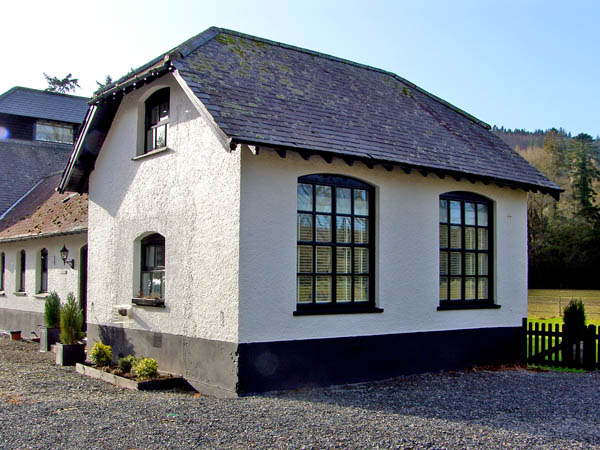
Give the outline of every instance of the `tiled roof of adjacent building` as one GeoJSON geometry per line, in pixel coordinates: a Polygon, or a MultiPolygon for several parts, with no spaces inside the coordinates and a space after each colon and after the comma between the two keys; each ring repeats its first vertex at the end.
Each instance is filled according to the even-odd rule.
{"type": "MultiPolygon", "coordinates": [[[[138,69],[97,94],[94,101],[102,114],[99,120],[109,127],[120,97],[129,91],[174,69],[210,113],[218,125],[233,143],[244,143],[360,160],[366,162],[459,176],[550,193],[557,196],[561,189],[490,132],[486,124],[393,73],[307,50],[219,28],[210,28],[138,69]]],[[[93,134],[91,145],[83,143],[81,156],[77,145],[61,184],[61,189],[67,186],[81,191],[101,145],[97,132],[109,131],[90,123],[93,134]],[[76,173],[72,181],[73,167],[76,173]]]]}
{"type": "Polygon", "coordinates": [[[0,242],[11,241],[64,234],[72,234],[87,231],[87,221],[88,201],[87,194],[59,194],[55,189],[60,179],[60,172],[42,179],[27,195],[12,208],[0,222],[0,242]]]}
{"type": "Polygon", "coordinates": [[[22,87],[14,87],[0,95],[0,113],[50,120],[74,123],[78,124],[82,122],[88,108],[88,98],[77,96],[44,91],[22,87]]]}
{"type": "Polygon", "coordinates": [[[35,141],[9,140],[0,140],[0,217],[12,205],[24,195],[43,177],[62,170],[68,161],[72,145],[35,141]]]}

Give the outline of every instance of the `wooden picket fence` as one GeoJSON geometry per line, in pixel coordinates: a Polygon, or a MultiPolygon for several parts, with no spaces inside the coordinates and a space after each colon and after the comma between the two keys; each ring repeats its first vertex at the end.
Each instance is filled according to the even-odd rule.
{"type": "Polygon", "coordinates": [[[597,330],[596,325],[589,325],[586,329],[584,335],[579,339],[574,340],[565,332],[564,325],[560,324],[530,323],[525,317],[523,321],[524,341],[524,352],[526,363],[531,364],[556,367],[580,368],[588,370],[600,369],[600,361],[598,355],[598,345],[600,341],[600,326],[597,330]]]}

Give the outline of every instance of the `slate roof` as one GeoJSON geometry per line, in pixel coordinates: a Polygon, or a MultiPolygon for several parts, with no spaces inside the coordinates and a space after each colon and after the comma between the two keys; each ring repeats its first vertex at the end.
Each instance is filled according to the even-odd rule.
{"type": "Polygon", "coordinates": [[[59,194],[55,189],[60,179],[60,172],[45,178],[0,221],[0,242],[6,242],[25,239],[45,237],[64,234],[72,234],[87,231],[87,221],[88,201],[87,194],[59,194]]]}
{"type": "Polygon", "coordinates": [[[29,117],[80,124],[84,118],[88,107],[87,103],[89,99],[84,97],[50,92],[17,86],[0,95],[0,113],[29,117]]]}
{"type": "Polygon", "coordinates": [[[61,170],[65,167],[72,149],[72,145],[35,141],[10,140],[0,140],[0,218],[5,211],[25,194],[43,177],[61,170]]]}
{"type": "MultiPolygon", "coordinates": [[[[223,29],[213,27],[187,41],[118,81],[97,94],[93,101],[100,110],[114,98],[124,94],[155,76],[161,76],[169,70],[176,70],[233,143],[246,143],[309,152],[437,172],[443,174],[458,175],[545,192],[558,196],[560,189],[491,132],[488,125],[392,73],[311,51],[223,29]]],[[[102,142],[97,139],[98,131],[91,123],[97,145],[95,149],[85,149],[83,155],[87,165],[83,167],[79,158],[77,146],[61,183],[61,189],[67,187],[81,189],[102,142]],[[76,165],[76,182],[69,179],[76,165]]]]}

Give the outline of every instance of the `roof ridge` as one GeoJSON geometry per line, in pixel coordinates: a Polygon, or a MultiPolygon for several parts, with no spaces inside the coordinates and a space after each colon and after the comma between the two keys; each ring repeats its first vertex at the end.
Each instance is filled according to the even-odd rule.
{"type": "Polygon", "coordinates": [[[22,90],[34,92],[51,95],[55,95],[65,97],[78,98],[86,100],[90,99],[88,97],[71,94],[48,91],[44,89],[39,89],[21,86],[15,86],[0,95],[0,98],[7,94],[18,90],[22,90]]]}
{"type": "MultiPolygon", "coordinates": [[[[431,93],[412,82],[392,72],[383,69],[324,53],[300,47],[271,40],[224,28],[215,27],[211,27],[204,32],[211,30],[218,30],[221,32],[231,34],[240,37],[248,38],[257,41],[304,53],[347,64],[387,75],[417,90],[427,96],[460,114],[475,123],[487,129],[491,129],[490,125],[447,101],[431,93]]],[[[207,39],[191,51],[193,51],[211,39],[207,39]]],[[[218,33],[211,38],[217,37],[218,33]]]]}

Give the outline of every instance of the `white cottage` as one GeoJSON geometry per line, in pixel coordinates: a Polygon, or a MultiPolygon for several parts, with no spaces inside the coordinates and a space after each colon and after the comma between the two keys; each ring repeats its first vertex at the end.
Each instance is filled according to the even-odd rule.
{"type": "Polygon", "coordinates": [[[95,95],[59,189],[89,193],[88,342],[100,340],[113,346],[115,355],[133,353],[156,357],[163,369],[181,373],[200,391],[222,395],[380,379],[408,372],[449,369],[513,360],[518,356],[520,323],[527,311],[527,191],[541,191],[558,197],[560,189],[489,132],[489,126],[394,74],[337,58],[218,28],[210,28],[104,89],[95,95]]]}
{"type": "Polygon", "coordinates": [[[87,249],[87,194],[59,193],[55,190],[61,178],[60,173],[43,178],[21,199],[10,208],[0,222],[0,330],[20,330],[25,338],[40,336],[40,329],[44,326],[43,311],[46,297],[54,290],[64,301],[70,291],[78,298],[83,309],[86,305],[87,249]]]}

